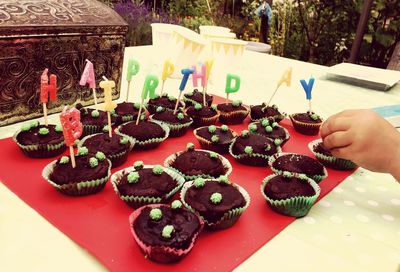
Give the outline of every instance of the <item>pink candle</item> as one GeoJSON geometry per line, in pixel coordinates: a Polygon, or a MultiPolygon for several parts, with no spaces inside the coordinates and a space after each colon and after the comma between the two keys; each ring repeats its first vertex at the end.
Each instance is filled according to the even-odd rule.
{"type": "Polygon", "coordinates": [[[60,121],[63,128],[63,133],[65,141],[67,146],[72,146],[77,139],[81,136],[83,128],[82,124],[80,121],[80,111],[74,108],[69,109],[66,105],[65,107],[60,115],[60,121]]]}

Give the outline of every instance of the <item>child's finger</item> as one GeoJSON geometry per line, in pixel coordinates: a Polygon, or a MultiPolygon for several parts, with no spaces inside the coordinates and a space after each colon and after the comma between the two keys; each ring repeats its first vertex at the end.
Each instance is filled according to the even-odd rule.
{"type": "Polygon", "coordinates": [[[325,147],[331,150],[332,149],[340,148],[348,146],[352,143],[352,138],[350,134],[348,132],[344,131],[338,131],[333,133],[332,133],[327,136],[323,139],[323,143],[325,147]]]}
{"type": "Polygon", "coordinates": [[[333,117],[328,118],[322,125],[320,130],[321,136],[323,139],[329,135],[335,132],[340,131],[345,131],[349,129],[351,125],[350,119],[348,117],[344,117],[336,116],[338,117],[331,116],[333,117]]]}
{"type": "Polygon", "coordinates": [[[330,150],[333,156],[339,158],[350,160],[352,159],[349,156],[349,149],[348,147],[344,147],[342,148],[337,148],[330,150]]]}

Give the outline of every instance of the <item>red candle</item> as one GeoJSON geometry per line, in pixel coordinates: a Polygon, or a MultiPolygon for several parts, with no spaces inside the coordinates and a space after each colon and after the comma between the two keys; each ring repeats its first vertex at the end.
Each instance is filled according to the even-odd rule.
{"type": "Polygon", "coordinates": [[[82,123],[80,121],[80,111],[74,108],[68,109],[67,105],[60,115],[60,121],[63,128],[63,133],[65,141],[67,146],[71,146],[74,144],[75,140],[79,139],[82,133],[83,127],[82,123]]]}

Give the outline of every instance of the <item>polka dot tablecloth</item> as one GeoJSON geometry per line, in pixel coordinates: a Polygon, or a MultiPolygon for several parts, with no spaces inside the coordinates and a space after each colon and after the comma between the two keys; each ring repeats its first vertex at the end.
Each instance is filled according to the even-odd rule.
{"type": "Polygon", "coordinates": [[[296,271],[310,269],[315,272],[315,267],[326,267],[325,271],[400,271],[400,185],[394,181],[390,175],[375,173],[360,168],[314,206],[306,217],[297,220],[283,231],[269,243],[255,254],[251,259],[237,268],[235,272],[256,271],[264,271],[262,268],[263,260],[268,260],[264,267],[270,267],[274,271],[296,271]],[[290,255],[290,260],[286,259],[290,255]]]}

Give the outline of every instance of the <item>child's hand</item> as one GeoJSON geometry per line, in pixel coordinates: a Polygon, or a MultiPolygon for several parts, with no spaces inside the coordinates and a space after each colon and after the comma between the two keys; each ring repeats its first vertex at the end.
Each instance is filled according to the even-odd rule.
{"type": "Polygon", "coordinates": [[[332,154],[337,157],[351,160],[360,166],[373,171],[391,173],[396,179],[400,180],[400,133],[388,122],[377,114],[369,110],[346,110],[330,117],[321,125],[321,134],[325,147],[331,150],[332,154]]]}

